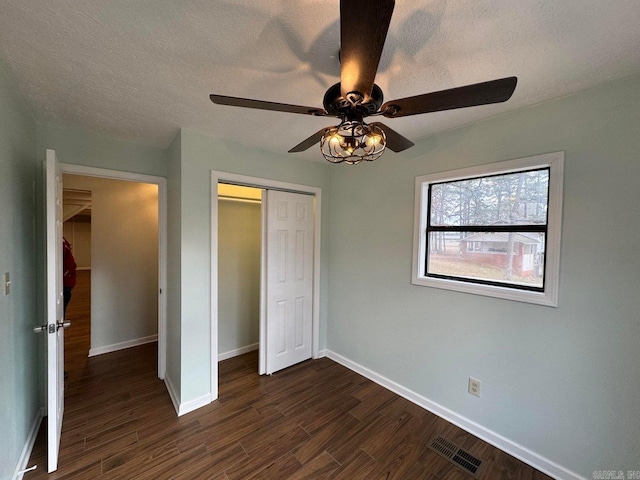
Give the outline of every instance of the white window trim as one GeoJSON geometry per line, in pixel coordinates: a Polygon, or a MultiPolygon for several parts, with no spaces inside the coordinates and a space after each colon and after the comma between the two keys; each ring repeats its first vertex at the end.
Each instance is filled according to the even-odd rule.
{"type": "Polygon", "coordinates": [[[561,233],[564,151],[534,156],[416,177],[415,182],[413,257],[412,276],[412,284],[438,288],[554,307],[558,307],[559,276],[561,233]],[[545,267],[545,283],[544,292],[535,292],[500,286],[484,285],[448,279],[444,279],[425,276],[423,272],[426,249],[427,204],[426,199],[429,184],[459,180],[465,178],[510,173],[528,169],[550,167],[548,213],[545,267]]]}

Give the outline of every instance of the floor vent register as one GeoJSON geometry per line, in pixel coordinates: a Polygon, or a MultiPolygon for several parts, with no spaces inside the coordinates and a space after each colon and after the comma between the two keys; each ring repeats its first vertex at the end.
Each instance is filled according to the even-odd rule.
{"type": "Polygon", "coordinates": [[[482,471],[483,465],[482,461],[458,446],[452,442],[441,436],[437,436],[433,438],[429,444],[429,448],[470,475],[477,479],[480,475],[482,471]]]}

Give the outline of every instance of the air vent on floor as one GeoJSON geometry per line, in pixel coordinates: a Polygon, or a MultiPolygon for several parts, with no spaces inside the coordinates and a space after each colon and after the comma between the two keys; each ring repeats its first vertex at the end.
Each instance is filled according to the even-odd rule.
{"type": "Polygon", "coordinates": [[[429,444],[429,448],[433,451],[460,468],[467,473],[477,479],[482,471],[483,461],[475,457],[452,442],[440,436],[437,436],[433,438],[429,444]]]}

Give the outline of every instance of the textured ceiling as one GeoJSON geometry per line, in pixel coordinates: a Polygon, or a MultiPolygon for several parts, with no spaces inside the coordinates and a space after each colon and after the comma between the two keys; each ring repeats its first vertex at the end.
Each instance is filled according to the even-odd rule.
{"type": "MultiPolygon", "coordinates": [[[[337,123],[332,119],[213,105],[207,97],[210,93],[321,107],[325,89],[339,81],[339,0],[188,1],[174,0],[2,0],[0,4],[0,55],[8,62],[20,89],[38,121],[73,125],[129,140],[166,148],[181,126],[248,145],[283,153],[322,127],[337,123]]],[[[376,80],[388,100],[514,75],[520,79],[514,95],[507,103],[384,121],[388,125],[414,141],[431,134],[500,113],[572,93],[615,78],[640,72],[640,0],[396,0],[396,6],[376,80]]],[[[310,159],[322,158],[314,148],[297,156],[310,159]]]]}

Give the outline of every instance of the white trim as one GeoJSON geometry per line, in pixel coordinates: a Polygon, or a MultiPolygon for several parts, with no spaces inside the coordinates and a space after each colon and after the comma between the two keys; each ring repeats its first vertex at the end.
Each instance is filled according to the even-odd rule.
{"type": "Polygon", "coordinates": [[[167,239],[168,235],[167,220],[167,181],[164,177],[120,171],[72,164],[60,163],[62,173],[135,182],[153,184],[158,185],[158,317],[158,378],[163,379],[166,372],[166,353],[167,349],[166,340],[167,304],[167,239]]]}
{"type": "Polygon", "coordinates": [[[156,177],[159,178],[158,189],[158,297],[158,359],[157,357],[158,378],[163,379],[166,373],[167,339],[167,273],[168,251],[168,201],[167,182],[166,178],[160,177],[156,177]]]}
{"type": "Polygon", "coordinates": [[[212,170],[211,177],[211,196],[210,203],[211,207],[210,244],[210,277],[211,281],[210,304],[210,360],[211,364],[210,369],[210,392],[212,400],[218,399],[218,330],[219,326],[218,317],[218,236],[218,185],[219,178],[212,170]]]}
{"type": "Polygon", "coordinates": [[[186,414],[196,410],[202,407],[209,405],[213,400],[210,394],[206,394],[197,398],[185,403],[181,403],[178,412],[178,416],[182,416],[186,414]]]}
{"type": "Polygon", "coordinates": [[[75,175],[103,178],[109,178],[119,180],[129,181],[139,183],[149,183],[156,184],[162,181],[166,182],[166,178],[158,176],[115,170],[92,167],[74,164],[60,163],[62,172],[75,175]]]}
{"type": "Polygon", "coordinates": [[[457,426],[542,472],[558,480],[587,480],[581,476],[535,452],[459,414],[355,362],[328,349],[324,351],[327,357],[357,373],[367,378],[423,408],[457,426]]]}
{"type": "Polygon", "coordinates": [[[211,353],[211,377],[210,382],[211,400],[218,399],[218,277],[218,213],[217,186],[218,182],[254,187],[264,189],[280,190],[313,195],[314,199],[314,218],[313,303],[312,326],[312,358],[319,358],[320,281],[321,240],[321,188],[244,175],[212,170],[211,175],[211,300],[211,310],[210,314],[211,322],[210,337],[211,353]]]}
{"type": "Polygon", "coordinates": [[[175,410],[178,416],[181,416],[207,405],[212,402],[211,395],[207,394],[185,403],[180,403],[179,397],[172,382],[168,376],[165,376],[164,381],[168,391],[175,410]]]}
{"type": "Polygon", "coordinates": [[[438,288],[554,307],[558,306],[561,234],[563,175],[564,152],[556,152],[506,161],[415,177],[414,222],[412,268],[411,284],[438,288]],[[422,272],[426,253],[426,241],[425,234],[427,223],[426,199],[429,183],[454,181],[459,179],[516,172],[533,167],[550,167],[549,192],[545,268],[545,292],[537,292],[499,286],[486,285],[424,276],[422,272]]]}
{"type": "Polygon", "coordinates": [[[88,356],[91,357],[113,352],[129,348],[135,347],[141,345],[158,341],[158,334],[149,336],[130,340],[118,343],[94,348],[90,348],[88,356]]]}
{"type": "Polygon", "coordinates": [[[258,371],[259,375],[265,375],[267,361],[266,357],[267,347],[266,323],[267,311],[267,294],[266,290],[267,284],[267,272],[266,268],[267,260],[267,256],[261,253],[267,251],[267,201],[268,191],[263,189],[261,192],[261,251],[260,270],[261,274],[260,285],[260,305],[259,328],[259,354],[258,371]]]}
{"type": "Polygon", "coordinates": [[[232,350],[222,353],[218,353],[218,361],[221,361],[229,359],[249,352],[254,351],[259,349],[259,343],[255,343],[249,345],[232,350]]]}
{"type": "Polygon", "coordinates": [[[36,414],[34,421],[28,435],[14,472],[12,479],[17,480],[22,480],[30,458],[37,436],[41,424],[44,417],[44,412],[39,409],[36,414]]]}

